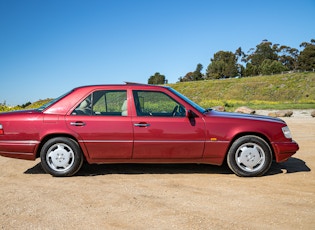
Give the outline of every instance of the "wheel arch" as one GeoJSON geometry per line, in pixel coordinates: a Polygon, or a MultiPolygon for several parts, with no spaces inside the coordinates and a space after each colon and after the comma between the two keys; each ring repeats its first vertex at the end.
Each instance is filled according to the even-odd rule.
{"type": "Polygon", "coordinates": [[[40,157],[40,153],[43,146],[47,141],[53,138],[60,137],[70,138],[71,139],[77,143],[83,154],[84,159],[86,159],[85,152],[80,145],[78,140],[72,135],[64,133],[52,133],[54,134],[49,134],[43,137],[41,140],[36,153],[36,158],[40,157]]]}
{"type": "Polygon", "coordinates": [[[246,136],[256,136],[262,138],[268,145],[270,149],[272,154],[272,158],[275,159],[275,155],[273,147],[270,141],[267,136],[261,133],[257,132],[240,132],[233,136],[227,149],[227,151],[225,155],[225,160],[223,161],[227,162],[227,154],[231,147],[234,142],[241,137],[246,136]]]}

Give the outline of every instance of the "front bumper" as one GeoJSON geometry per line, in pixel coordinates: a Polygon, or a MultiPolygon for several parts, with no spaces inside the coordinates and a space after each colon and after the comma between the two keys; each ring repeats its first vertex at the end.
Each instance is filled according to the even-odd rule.
{"type": "Polygon", "coordinates": [[[293,155],[299,150],[299,146],[296,142],[292,140],[291,142],[284,142],[272,143],[272,144],[274,151],[276,162],[283,162],[293,155]]]}

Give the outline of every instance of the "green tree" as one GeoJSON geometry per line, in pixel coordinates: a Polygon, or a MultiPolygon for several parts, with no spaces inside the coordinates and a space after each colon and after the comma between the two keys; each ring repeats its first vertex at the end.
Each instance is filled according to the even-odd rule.
{"type": "Polygon", "coordinates": [[[179,80],[179,82],[182,82],[193,81],[193,72],[188,72],[184,77],[180,77],[179,80]]]}
{"type": "Polygon", "coordinates": [[[298,63],[299,50],[295,48],[292,48],[288,46],[283,45],[279,47],[278,52],[279,57],[278,60],[289,70],[293,70],[297,69],[298,63]]]}
{"type": "Polygon", "coordinates": [[[314,71],[315,67],[315,39],[313,39],[312,38],[311,43],[303,42],[300,46],[300,47],[304,47],[303,51],[301,51],[299,56],[298,59],[298,68],[302,70],[310,71],[314,71]]]}
{"type": "Polygon", "coordinates": [[[249,63],[246,64],[245,73],[244,75],[248,77],[249,76],[255,76],[259,74],[259,67],[255,66],[249,62],[249,63]]]}
{"type": "Polygon", "coordinates": [[[165,76],[160,74],[161,73],[157,72],[154,75],[150,76],[149,80],[148,78],[148,84],[164,84],[166,81],[165,76]]]}
{"type": "Polygon", "coordinates": [[[260,44],[256,46],[256,48],[254,52],[247,56],[247,62],[251,62],[253,66],[260,66],[266,58],[267,59],[274,60],[278,60],[277,49],[277,45],[272,45],[272,43],[267,40],[263,40],[260,44]]]}
{"type": "Polygon", "coordinates": [[[202,64],[198,63],[196,68],[194,72],[188,72],[184,77],[180,77],[179,80],[180,82],[193,81],[203,80],[204,78],[203,79],[203,74],[201,72],[203,68],[202,64]]]}
{"type": "MultiPolygon", "coordinates": [[[[266,74],[279,73],[283,71],[290,70],[294,70],[298,68],[298,59],[300,54],[298,49],[283,45],[273,44],[267,40],[263,40],[260,44],[256,46],[256,49],[250,49],[249,54],[244,56],[243,60],[247,63],[245,73],[248,76],[250,76],[262,74],[266,74]]],[[[306,45],[303,42],[302,45],[306,45]]]]}
{"type": "Polygon", "coordinates": [[[259,68],[259,72],[264,75],[268,75],[280,73],[284,71],[288,70],[282,63],[276,60],[265,59],[262,64],[261,64],[259,68]]]}
{"type": "Polygon", "coordinates": [[[196,69],[193,73],[193,77],[194,81],[203,80],[203,74],[201,72],[203,68],[202,64],[199,63],[199,65],[198,63],[196,69]]]}
{"type": "Polygon", "coordinates": [[[221,78],[225,76],[235,76],[239,73],[238,72],[237,56],[233,53],[229,51],[220,51],[216,53],[215,52],[213,59],[211,59],[211,63],[208,66],[206,73],[206,77],[209,79],[216,79],[221,78]]]}
{"type": "Polygon", "coordinates": [[[236,56],[239,62],[246,62],[246,58],[247,56],[243,51],[241,47],[239,47],[235,52],[235,56],[236,56]]]}

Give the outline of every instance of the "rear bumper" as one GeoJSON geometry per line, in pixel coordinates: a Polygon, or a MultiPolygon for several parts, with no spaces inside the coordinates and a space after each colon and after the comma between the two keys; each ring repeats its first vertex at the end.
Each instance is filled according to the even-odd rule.
{"type": "Polygon", "coordinates": [[[35,150],[39,143],[38,141],[0,141],[0,155],[6,157],[22,159],[29,160],[34,160],[36,159],[36,155],[35,150]]]}
{"type": "Polygon", "coordinates": [[[281,162],[285,161],[299,150],[299,146],[296,142],[292,140],[292,142],[284,142],[272,143],[273,148],[274,150],[276,161],[277,162],[281,162]]]}

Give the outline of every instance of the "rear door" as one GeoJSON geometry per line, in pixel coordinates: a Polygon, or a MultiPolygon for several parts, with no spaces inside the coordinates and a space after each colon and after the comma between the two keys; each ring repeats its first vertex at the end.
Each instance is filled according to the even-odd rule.
{"type": "Polygon", "coordinates": [[[91,159],[112,159],[131,158],[132,154],[133,140],[133,127],[131,121],[131,116],[129,116],[128,111],[127,90],[98,90],[91,94],[82,101],[67,119],[67,125],[81,137],[79,142],[85,146],[91,159]]]}

